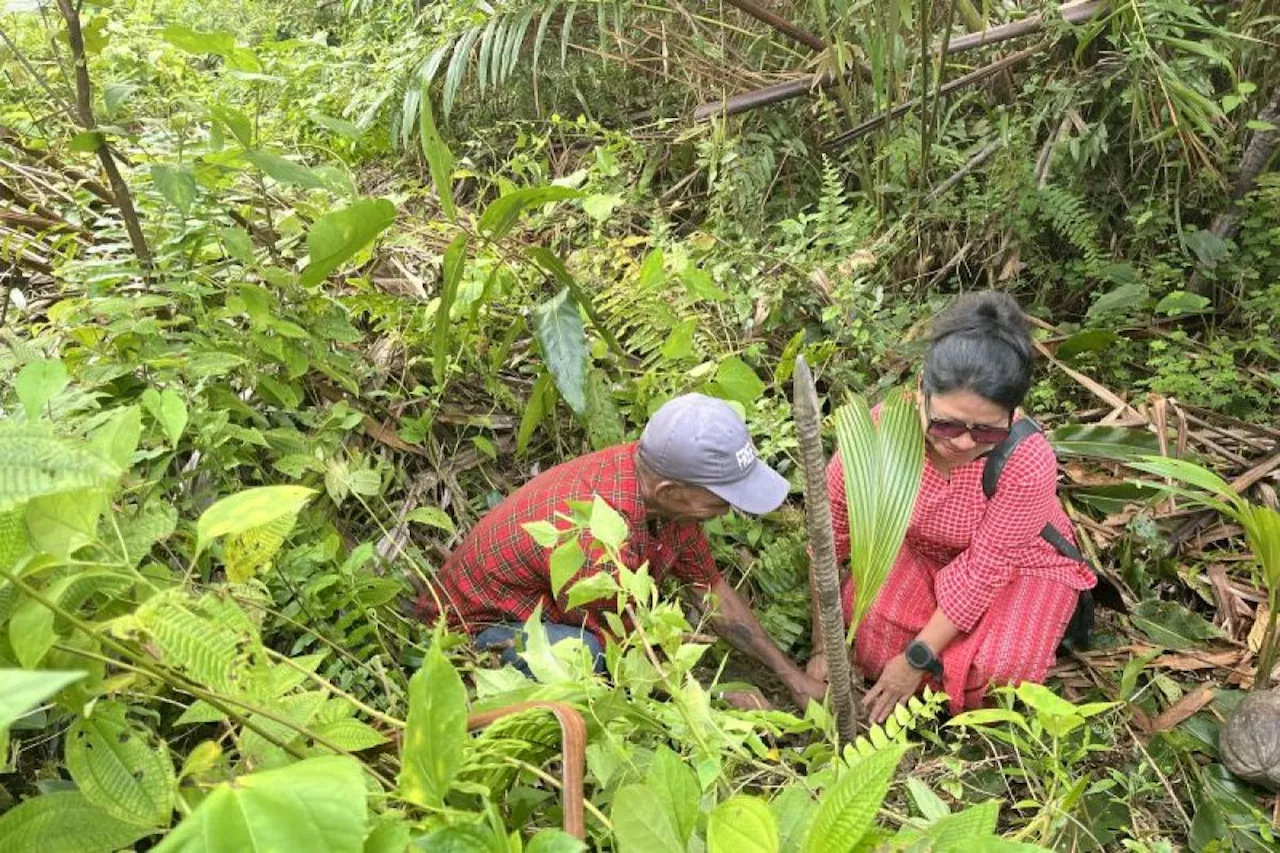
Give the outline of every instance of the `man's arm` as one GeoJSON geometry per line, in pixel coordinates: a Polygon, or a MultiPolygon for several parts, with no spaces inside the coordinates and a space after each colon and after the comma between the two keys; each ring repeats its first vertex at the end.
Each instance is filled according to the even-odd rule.
{"type": "Polygon", "coordinates": [[[708,593],[715,598],[715,607],[711,612],[710,623],[715,632],[734,648],[766,666],[778,676],[801,708],[805,708],[810,699],[821,701],[825,694],[825,685],[808,675],[781,652],[756,618],[750,608],[734,588],[721,578],[717,578],[708,593]]]}

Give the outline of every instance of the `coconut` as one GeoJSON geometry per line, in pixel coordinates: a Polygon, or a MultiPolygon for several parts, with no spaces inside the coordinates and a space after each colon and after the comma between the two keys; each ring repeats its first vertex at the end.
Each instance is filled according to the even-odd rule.
{"type": "Polygon", "coordinates": [[[1222,727],[1220,732],[1219,747],[1223,763],[1235,776],[1273,791],[1280,791],[1280,688],[1250,693],[1222,727]]]}

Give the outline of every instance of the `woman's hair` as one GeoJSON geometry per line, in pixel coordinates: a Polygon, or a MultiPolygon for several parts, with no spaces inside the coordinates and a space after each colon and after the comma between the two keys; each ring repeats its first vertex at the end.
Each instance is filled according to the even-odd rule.
{"type": "Polygon", "coordinates": [[[1029,322],[1016,301],[1007,294],[995,291],[986,291],[958,297],[933,324],[929,347],[924,360],[923,384],[926,393],[936,395],[961,390],[970,391],[1013,411],[1021,404],[1030,387],[1032,372],[1032,342],[1029,322]]]}

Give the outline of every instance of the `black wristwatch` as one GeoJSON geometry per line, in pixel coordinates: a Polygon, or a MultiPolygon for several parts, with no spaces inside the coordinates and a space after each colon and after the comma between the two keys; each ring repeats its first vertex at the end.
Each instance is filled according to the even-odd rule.
{"type": "Polygon", "coordinates": [[[941,661],[930,647],[922,641],[914,640],[908,646],[905,652],[906,661],[915,669],[933,674],[934,678],[940,681],[943,676],[943,669],[941,661]]]}

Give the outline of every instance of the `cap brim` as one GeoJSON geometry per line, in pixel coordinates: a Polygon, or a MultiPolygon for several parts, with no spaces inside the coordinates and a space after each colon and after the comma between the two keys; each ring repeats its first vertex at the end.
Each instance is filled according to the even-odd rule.
{"type": "Polygon", "coordinates": [[[778,508],[786,499],[791,488],[787,480],[763,462],[759,462],[748,476],[731,484],[703,486],[739,510],[754,515],[765,514],[778,508]]]}

